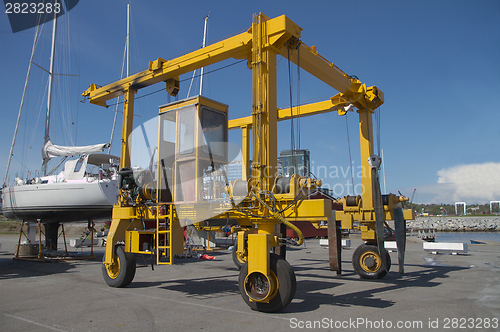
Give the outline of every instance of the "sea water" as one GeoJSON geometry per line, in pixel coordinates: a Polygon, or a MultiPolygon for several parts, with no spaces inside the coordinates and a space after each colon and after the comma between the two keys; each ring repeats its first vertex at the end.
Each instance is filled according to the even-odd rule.
{"type": "Polygon", "coordinates": [[[436,242],[459,242],[471,244],[470,240],[479,241],[495,241],[500,242],[500,232],[436,232],[436,242]]]}

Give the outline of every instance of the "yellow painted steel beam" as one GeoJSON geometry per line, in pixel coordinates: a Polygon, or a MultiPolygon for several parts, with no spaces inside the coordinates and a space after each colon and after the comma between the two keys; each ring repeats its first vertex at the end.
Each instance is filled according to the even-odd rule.
{"type": "Polygon", "coordinates": [[[133,218],[134,215],[135,217],[136,211],[134,207],[121,207],[116,205],[113,207],[113,211],[112,222],[106,240],[105,264],[110,264],[114,263],[115,259],[114,245],[119,241],[125,241],[125,232],[127,229],[142,228],[141,220],[133,218]]]}
{"type": "Polygon", "coordinates": [[[360,159],[362,178],[362,191],[363,193],[362,208],[366,210],[374,210],[373,193],[373,187],[371,167],[368,162],[369,157],[373,154],[373,136],[372,113],[365,109],[358,110],[359,118],[360,148],[361,160],[360,159]]]}
{"type": "MultiPolygon", "coordinates": [[[[299,107],[288,108],[282,109],[278,109],[277,116],[277,121],[289,120],[292,116],[293,111],[293,117],[304,117],[335,111],[341,106],[345,104],[345,101],[339,101],[333,97],[331,99],[324,101],[308,104],[302,105],[299,107]]],[[[230,130],[245,127],[252,124],[252,116],[243,117],[234,119],[228,121],[228,129],[230,130]]]]}
{"type": "Polygon", "coordinates": [[[299,36],[301,28],[285,17],[282,23],[286,26],[291,25],[291,32],[284,29],[279,29],[275,26],[278,22],[269,19],[263,14],[253,16],[252,33],[252,57],[251,61],[252,69],[252,116],[253,154],[252,173],[256,182],[251,185],[261,190],[271,190],[276,172],[277,164],[277,104],[276,87],[277,83],[276,68],[276,49],[281,47],[289,38],[299,36]]]}
{"type": "MultiPolygon", "coordinates": [[[[292,117],[302,117],[314,115],[338,110],[341,106],[345,105],[345,100],[336,96],[335,96],[330,99],[325,101],[304,105],[297,107],[282,109],[277,109],[277,117],[276,121],[281,121],[289,119],[292,117]]],[[[249,116],[228,121],[228,130],[240,128],[242,129],[242,171],[243,179],[246,180],[249,178],[249,168],[248,166],[250,158],[249,139],[250,138],[249,133],[252,127],[253,116],[249,116]]]]}
{"type": "MultiPolygon", "coordinates": [[[[336,90],[343,93],[350,90],[351,85],[351,81],[350,77],[336,66],[324,58],[316,52],[315,47],[309,47],[303,43],[301,41],[298,50],[292,54],[290,60],[311,74],[336,90]],[[297,56],[297,52],[300,56],[299,60],[297,56]]],[[[288,50],[286,47],[282,47],[279,52],[284,58],[288,58],[288,50]]]]}
{"type": "MultiPolygon", "coordinates": [[[[299,200],[296,205],[295,205],[284,212],[283,215],[286,219],[294,220],[294,218],[320,218],[329,217],[333,215],[331,204],[331,200],[321,199],[308,199],[306,200],[299,200]]],[[[286,202],[282,204],[286,207],[286,202]]],[[[279,206],[282,203],[278,202],[279,206]]]]}
{"type": "MultiPolygon", "coordinates": [[[[289,208],[283,212],[283,217],[290,220],[325,220],[325,217],[329,217],[334,215],[331,206],[331,200],[323,199],[307,199],[303,200],[299,200],[298,203],[289,208]]],[[[263,220],[252,218],[237,210],[231,210],[212,217],[212,219],[238,219],[238,223],[241,225],[249,225],[250,221],[258,222],[263,220]]],[[[276,201],[278,209],[284,209],[293,199],[288,199],[284,200],[277,197],[276,201]]],[[[248,212],[255,214],[262,214],[256,209],[249,209],[248,212]]]]}
{"type": "Polygon", "coordinates": [[[235,36],[213,44],[171,60],[165,60],[161,58],[149,62],[149,66],[147,70],[138,73],[102,87],[98,88],[93,83],[82,95],[89,98],[90,103],[104,106],[107,100],[112,99],[123,94],[125,89],[131,87],[136,90],[177,77],[182,74],[216,63],[229,58],[243,59],[248,57],[250,53],[251,43],[251,33],[245,32],[235,36]]]}
{"type": "Polygon", "coordinates": [[[127,168],[131,167],[130,155],[130,151],[131,137],[130,133],[132,132],[133,126],[134,99],[136,91],[129,89],[125,93],[125,97],[123,113],[122,137],[121,144],[120,165],[120,169],[127,168]]]}
{"type": "MultiPolygon", "coordinates": [[[[121,95],[129,88],[137,90],[160,82],[164,82],[170,79],[176,78],[183,74],[230,58],[251,60],[252,54],[252,32],[250,28],[249,30],[219,42],[207,46],[171,60],[165,60],[161,58],[149,62],[148,69],[102,87],[92,84],[83,94],[84,97],[88,97],[90,102],[97,105],[106,106],[106,101],[121,95]]],[[[279,48],[292,36],[300,39],[300,34],[301,28],[287,17],[283,15],[272,19],[268,20],[266,24],[267,42],[271,47],[279,48]]]]}
{"type": "MultiPolygon", "coordinates": [[[[246,125],[241,127],[242,129],[242,178],[245,182],[246,181],[248,180],[250,176],[249,172],[250,168],[249,162],[250,158],[250,134],[251,122],[250,123],[246,125]]],[[[250,118],[249,116],[250,120],[251,121],[251,116],[250,118]]]]}
{"type": "MultiPolygon", "coordinates": [[[[341,93],[338,95],[358,108],[367,108],[372,111],[384,103],[384,94],[376,86],[367,88],[366,85],[361,83],[357,78],[351,77],[323,57],[316,51],[316,47],[309,47],[301,41],[294,52],[290,52],[290,60],[311,74],[341,93]]],[[[283,46],[278,53],[288,59],[289,49],[287,46],[283,46]]]]}

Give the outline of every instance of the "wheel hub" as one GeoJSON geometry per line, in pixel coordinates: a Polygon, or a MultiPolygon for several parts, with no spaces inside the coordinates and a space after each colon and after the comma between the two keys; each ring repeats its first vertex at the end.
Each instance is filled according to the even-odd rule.
{"type": "Polygon", "coordinates": [[[375,267],[376,262],[375,258],[371,256],[370,256],[366,258],[364,262],[366,266],[372,268],[374,265],[375,267]]]}
{"type": "Polygon", "coordinates": [[[377,271],[381,264],[381,261],[378,256],[374,253],[365,253],[361,258],[361,267],[366,271],[372,272],[377,271]]]}
{"type": "Polygon", "coordinates": [[[263,273],[255,272],[250,274],[247,278],[245,285],[245,290],[246,288],[247,293],[251,299],[257,301],[261,301],[269,295],[270,289],[270,284],[267,278],[263,273]]]}
{"type": "Polygon", "coordinates": [[[269,278],[262,273],[258,272],[254,272],[247,276],[245,283],[245,290],[251,301],[258,302],[262,302],[266,303],[275,296],[278,290],[278,281],[275,274],[272,270],[269,278]]]}
{"type": "Polygon", "coordinates": [[[241,253],[237,252],[236,255],[237,258],[243,265],[246,261],[246,255],[245,253],[241,253]]]}
{"type": "Polygon", "coordinates": [[[110,278],[115,279],[117,278],[120,272],[120,260],[117,258],[114,264],[105,264],[107,273],[110,278]]]}

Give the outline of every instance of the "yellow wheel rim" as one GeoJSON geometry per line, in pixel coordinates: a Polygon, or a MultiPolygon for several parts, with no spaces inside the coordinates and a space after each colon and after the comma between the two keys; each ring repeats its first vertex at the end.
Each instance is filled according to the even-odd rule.
{"type": "Polygon", "coordinates": [[[371,273],[378,271],[381,267],[382,263],[380,257],[378,253],[372,252],[366,252],[361,255],[360,260],[360,267],[365,271],[371,273]]]}
{"type": "Polygon", "coordinates": [[[271,272],[271,276],[273,284],[274,291],[270,294],[270,299],[273,299],[276,295],[278,293],[279,287],[279,282],[278,278],[274,272],[273,271],[269,271],[271,272]]]}
{"type": "Polygon", "coordinates": [[[245,252],[241,253],[236,252],[236,257],[239,262],[243,264],[247,261],[247,253],[245,249],[245,252]]]}
{"type": "Polygon", "coordinates": [[[114,264],[105,265],[108,276],[112,279],[116,279],[118,276],[120,272],[120,261],[118,257],[116,257],[116,260],[114,264]]]}
{"type": "Polygon", "coordinates": [[[259,272],[255,272],[246,277],[245,284],[245,289],[247,294],[251,299],[252,301],[259,302],[267,302],[275,297],[278,292],[279,287],[279,283],[278,279],[276,275],[273,271],[269,271],[271,272],[270,279],[266,278],[263,274],[259,272]]]}

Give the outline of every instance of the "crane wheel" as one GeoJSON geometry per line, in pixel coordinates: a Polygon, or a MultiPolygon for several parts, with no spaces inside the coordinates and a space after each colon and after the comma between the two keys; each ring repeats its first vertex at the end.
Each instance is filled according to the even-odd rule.
{"type": "Polygon", "coordinates": [[[247,250],[246,246],[243,254],[241,254],[237,252],[238,246],[237,242],[233,247],[232,252],[232,258],[235,265],[240,271],[242,267],[246,262],[248,253],[247,252],[247,250]]]}
{"type": "Polygon", "coordinates": [[[296,281],[295,274],[289,263],[278,255],[274,254],[270,254],[270,264],[271,274],[269,277],[273,280],[268,280],[265,276],[257,272],[248,275],[248,262],[244,263],[240,271],[239,278],[239,288],[241,296],[251,309],[262,312],[279,312],[291,302],[295,294],[296,288],[296,281]],[[254,300],[258,300],[259,296],[263,298],[267,296],[268,290],[274,288],[273,294],[269,294],[270,298],[268,303],[262,302],[251,301],[249,296],[252,296],[254,300]],[[274,283],[274,287],[270,287],[269,282],[274,283]]]}
{"type": "Polygon", "coordinates": [[[352,262],[354,269],[359,276],[366,279],[379,279],[385,276],[391,265],[391,261],[389,253],[384,249],[382,255],[384,257],[387,270],[384,268],[384,264],[378,250],[378,246],[374,245],[362,244],[354,250],[352,262]]]}
{"type": "MultiPolygon", "coordinates": [[[[131,253],[125,252],[123,246],[118,246],[116,249],[116,260],[115,264],[109,265],[102,264],[102,271],[103,277],[105,281],[109,286],[114,287],[124,287],[130,284],[135,276],[136,268],[136,263],[135,256],[131,253]]],[[[105,256],[103,256],[103,264],[105,259],[105,256]]]]}

